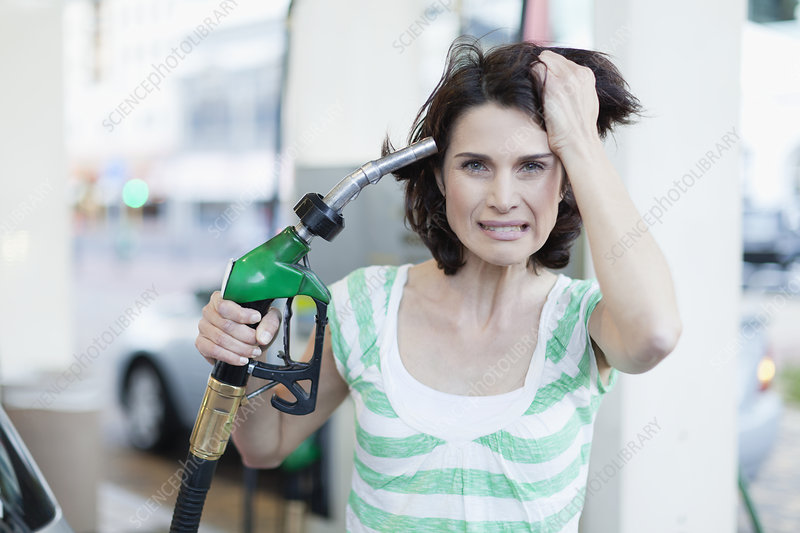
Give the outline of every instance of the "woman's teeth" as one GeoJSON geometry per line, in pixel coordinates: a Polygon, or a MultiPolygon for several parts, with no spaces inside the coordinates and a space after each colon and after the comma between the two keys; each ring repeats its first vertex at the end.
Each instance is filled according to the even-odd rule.
{"type": "Polygon", "coordinates": [[[514,226],[488,226],[483,224],[479,224],[482,228],[490,231],[499,232],[514,232],[514,231],[518,232],[523,231],[525,226],[520,225],[514,226]]]}

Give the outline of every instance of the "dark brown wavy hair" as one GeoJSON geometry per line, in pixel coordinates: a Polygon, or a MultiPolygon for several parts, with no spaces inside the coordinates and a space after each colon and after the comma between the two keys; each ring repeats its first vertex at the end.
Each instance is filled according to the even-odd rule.
{"type": "MultiPolygon", "coordinates": [[[[555,47],[546,47],[526,42],[506,45],[484,52],[474,39],[458,39],[450,47],[443,76],[418,113],[408,139],[410,144],[432,135],[439,149],[437,154],[400,170],[394,174],[397,180],[405,183],[405,219],[410,228],[418,234],[446,275],[455,274],[464,263],[463,246],[447,223],[444,197],[436,184],[434,169],[441,170],[455,122],[469,109],[489,102],[521,110],[531,116],[538,125],[545,129],[543,117],[543,86],[532,73],[531,67],[538,62],[538,55],[545,50],[551,50],[578,64],[591,68],[594,73],[599,103],[597,126],[600,137],[604,138],[616,124],[629,124],[641,109],[640,103],[628,90],[627,84],[617,69],[604,54],[594,51],[555,47]]],[[[556,269],[565,267],[569,261],[571,245],[581,232],[581,217],[569,182],[565,175],[562,184],[563,200],[559,203],[556,223],[544,245],[528,259],[528,266],[535,270],[537,266],[556,269]]],[[[393,150],[387,135],[381,152],[385,155],[393,150]]]]}

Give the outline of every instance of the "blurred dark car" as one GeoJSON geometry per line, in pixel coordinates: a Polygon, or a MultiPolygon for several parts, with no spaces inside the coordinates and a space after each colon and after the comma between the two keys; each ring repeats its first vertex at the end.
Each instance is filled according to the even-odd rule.
{"type": "Polygon", "coordinates": [[[776,365],[771,353],[765,325],[762,315],[748,312],[743,315],[740,324],[740,334],[741,344],[738,369],[738,418],[739,464],[742,476],[748,481],[755,479],[762,465],[774,447],[777,439],[780,419],[782,411],[782,402],[779,395],[771,386],[776,374],[776,365]]]}
{"type": "MultiPolygon", "coordinates": [[[[125,419],[125,429],[130,443],[138,449],[147,450],[163,449],[188,442],[187,438],[194,424],[212,367],[199,353],[194,345],[203,306],[209,301],[212,290],[199,290],[194,293],[165,294],[144,311],[125,332],[118,344],[117,367],[117,394],[125,419]]],[[[292,323],[292,337],[298,334],[291,347],[292,355],[297,358],[305,347],[303,338],[310,330],[309,308],[298,297],[295,307],[295,318],[292,323]]],[[[282,347],[282,335],[279,334],[268,350],[268,358],[280,364],[276,354],[282,347]]]]}
{"type": "Polygon", "coordinates": [[[787,215],[784,211],[776,209],[762,209],[746,208],[743,213],[742,233],[743,237],[743,258],[746,263],[757,264],[770,263],[780,265],[784,270],[800,257],[800,234],[789,223],[787,215]]]}
{"type": "Polygon", "coordinates": [[[62,511],[40,471],[4,410],[0,407],[0,531],[12,533],[73,533],[63,517],[62,511]]]}

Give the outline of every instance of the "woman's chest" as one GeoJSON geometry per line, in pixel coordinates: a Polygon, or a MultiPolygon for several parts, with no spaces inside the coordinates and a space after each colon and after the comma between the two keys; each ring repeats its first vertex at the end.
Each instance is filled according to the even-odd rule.
{"type": "Polygon", "coordinates": [[[510,392],[523,386],[538,339],[538,321],[539,309],[532,317],[530,312],[516,320],[509,320],[481,329],[464,326],[446,314],[438,314],[412,306],[404,306],[399,310],[397,331],[398,349],[401,361],[410,375],[420,382],[432,388],[446,393],[470,396],[494,395],[510,392]]]}

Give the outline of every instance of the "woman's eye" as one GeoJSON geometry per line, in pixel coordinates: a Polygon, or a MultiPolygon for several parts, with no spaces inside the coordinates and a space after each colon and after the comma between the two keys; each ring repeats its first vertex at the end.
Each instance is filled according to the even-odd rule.
{"type": "Polygon", "coordinates": [[[462,165],[462,169],[475,172],[482,171],[486,169],[485,165],[481,161],[475,160],[465,161],[462,165]]]}
{"type": "Polygon", "coordinates": [[[543,164],[537,161],[527,162],[522,164],[522,170],[528,172],[534,172],[539,171],[545,168],[543,164]]]}

